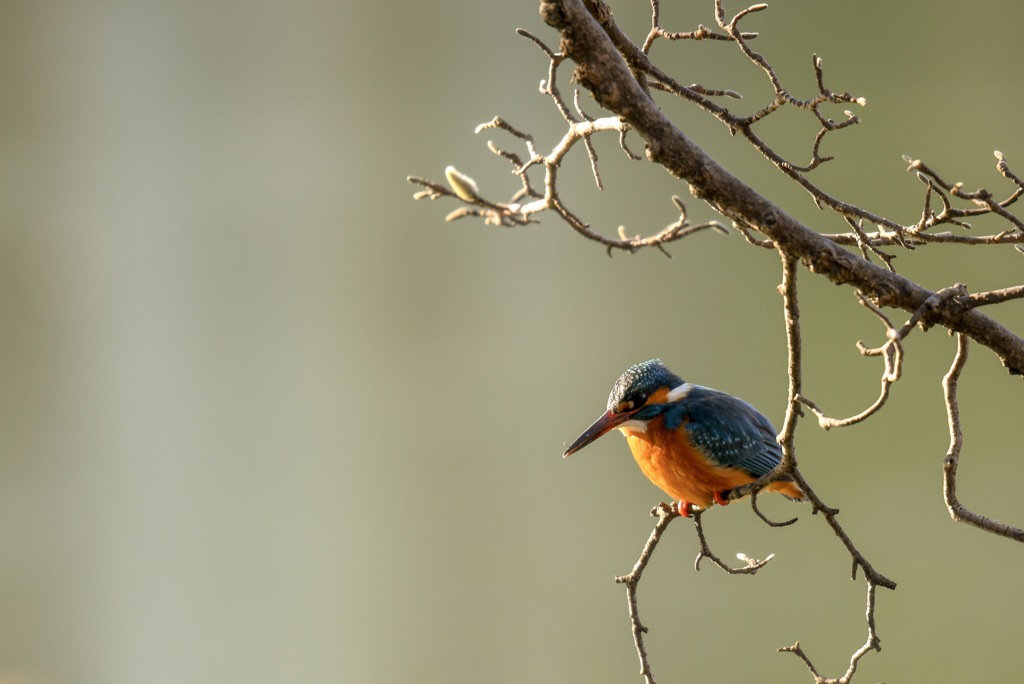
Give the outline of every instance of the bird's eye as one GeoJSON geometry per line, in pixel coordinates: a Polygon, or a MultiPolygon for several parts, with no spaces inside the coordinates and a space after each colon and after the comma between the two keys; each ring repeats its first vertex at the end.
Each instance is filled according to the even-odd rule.
{"type": "Polygon", "coordinates": [[[613,408],[616,413],[623,413],[635,411],[643,408],[648,397],[648,393],[642,392],[630,396],[629,398],[621,401],[613,408]]]}

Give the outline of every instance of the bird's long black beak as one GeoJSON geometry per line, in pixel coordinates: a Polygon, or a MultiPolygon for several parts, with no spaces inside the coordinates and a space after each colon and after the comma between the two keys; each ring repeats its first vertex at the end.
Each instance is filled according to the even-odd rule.
{"type": "Polygon", "coordinates": [[[563,455],[563,458],[568,456],[578,451],[608,432],[630,419],[631,414],[627,412],[619,413],[615,413],[610,410],[600,417],[579,436],[566,450],[563,455]]]}

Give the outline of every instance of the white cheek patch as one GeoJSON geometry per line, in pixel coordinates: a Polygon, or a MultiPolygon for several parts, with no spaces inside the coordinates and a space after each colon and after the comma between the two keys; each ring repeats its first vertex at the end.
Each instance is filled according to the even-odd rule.
{"type": "Polygon", "coordinates": [[[628,436],[631,432],[636,433],[645,433],[647,430],[647,423],[641,420],[631,419],[621,424],[617,427],[624,435],[628,436]]]}
{"type": "Polygon", "coordinates": [[[693,386],[688,383],[684,383],[669,391],[667,398],[667,403],[670,403],[678,401],[684,398],[691,390],[693,386]]]}

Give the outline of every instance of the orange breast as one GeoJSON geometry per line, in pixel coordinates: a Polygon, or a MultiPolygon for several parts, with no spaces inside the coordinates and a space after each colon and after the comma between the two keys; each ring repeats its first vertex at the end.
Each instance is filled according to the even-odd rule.
{"type": "Polygon", "coordinates": [[[753,481],[752,477],[740,469],[717,466],[711,463],[698,451],[690,445],[686,429],[682,426],[674,431],[665,430],[661,416],[649,422],[647,431],[642,433],[630,430],[623,430],[635,460],[648,479],[674,499],[688,502],[705,509],[712,504],[714,493],[728,490],[753,481]]]}

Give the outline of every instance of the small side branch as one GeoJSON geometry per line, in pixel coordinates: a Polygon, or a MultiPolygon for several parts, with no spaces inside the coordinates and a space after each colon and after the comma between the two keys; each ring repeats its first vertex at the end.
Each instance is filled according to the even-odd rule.
{"type": "Polygon", "coordinates": [[[695,560],[694,569],[699,571],[701,562],[704,558],[708,559],[728,574],[737,575],[745,574],[752,575],[767,564],[774,558],[774,553],[762,560],[750,558],[743,554],[737,554],[738,559],[745,562],[745,566],[735,568],[728,565],[711,550],[704,532],[702,518],[704,511],[696,510],[692,515],[700,546],[700,550],[695,560]]]}
{"type": "Polygon", "coordinates": [[[867,607],[866,616],[868,627],[868,634],[866,642],[852,654],[847,672],[839,678],[829,678],[820,674],[810,659],[797,641],[791,646],[778,648],[779,652],[791,652],[802,660],[810,672],[816,684],[849,684],[855,674],[859,661],[871,650],[881,651],[881,643],[875,631],[874,615],[875,609],[875,585],[868,581],[867,596],[867,607]]]}
{"type": "Polygon", "coordinates": [[[960,419],[957,392],[959,378],[968,357],[968,340],[963,334],[957,334],[957,351],[950,369],[942,381],[950,435],[950,443],[949,450],[943,461],[943,492],[946,505],[952,519],[958,522],[962,522],[1018,542],[1024,542],[1024,529],[1005,524],[971,511],[961,504],[956,493],[956,482],[960,456],[963,444],[963,437],[960,419]]]}
{"type": "Polygon", "coordinates": [[[679,211],[679,218],[649,237],[627,236],[625,227],[619,226],[617,239],[595,230],[565,204],[559,193],[557,178],[563,160],[580,142],[585,149],[597,188],[603,188],[593,136],[605,133],[615,133],[624,154],[631,160],[642,159],[626,145],[626,134],[633,128],[620,116],[592,117],[583,112],[578,90],[574,91],[572,109],[557,86],[558,69],[568,59],[566,53],[554,51],[535,35],[521,29],[517,32],[536,45],[549,60],[548,76],[540,84],[540,93],[549,97],[568,126],[567,133],[546,153],[539,152],[533,137],[498,117],[477,127],[476,131],[501,130],[516,138],[527,149],[524,157],[488,141],[489,150],[512,164],[512,171],[523,185],[507,202],[489,199],[470,177],[449,168],[446,172],[450,188],[421,178],[409,177],[408,181],[425,189],[414,194],[415,199],[455,198],[464,205],[449,213],[445,220],[450,221],[472,216],[483,218],[485,224],[512,227],[537,222],[536,216],[544,212],[553,212],[583,237],[604,245],[610,256],[614,250],[633,252],[646,247],[653,247],[670,257],[665,245],[706,229],[727,234],[726,227],[716,221],[694,224],[687,223],[685,207],[677,197],[671,198],[679,211]],[[535,168],[543,170],[543,192],[531,183],[530,174],[535,168]]]}
{"type": "Polygon", "coordinates": [[[641,668],[641,673],[647,684],[655,684],[643,636],[649,630],[640,622],[637,599],[637,588],[643,573],[653,554],[665,530],[671,521],[680,515],[675,507],[663,503],[651,510],[651,515],[659,518],[642,550],[639,558],[629,574],[615,577],[615,583],[626,584],[628,607],[633,637],[641,668]]]}
{"type": "MultiPolygon", "coordinates": [[[[1011,172],[1003,154],[996,150],[994,154],[997,160],[997,170],[1005,177],[1017,185],[1013,193],[1005,200],[996,200],[990,191],[984,188],[973,191],[966,191],[961,182],[949,183],[944,180],[933,170],[920,160],[904,157],[911,169],[917,171],[921,180],[933,190],[936,185],[952,196],[972,202],[976,208],[972,210],[956,210],[951,207],[944,194],[939,193],[944,205],[943,213],[948,213],[955,219],[986,214],[996,214],[1011,224],[1019,231],[1024,230],[1024,221],[1010,213],[1006,208],[1016,202],[1024,192],[1017,177],[1011,172]]],[[[929,223],[923,216],[920,230],[929,227],[929,223]]]]}
{"type": "Polygon", "coordinates": [[[900,330],[895,328],[887,315],[857,290],[856,295],[861,305],[868,309],[882,322],[886,329],[886,341],[883,345],[873,348],[866,347],[861,341],[857,342],[858,351],[864,356],[881,356],[883,360],[880,394],[874,403],[859,413],[844,419],[838,419],[827,416],[816,404],[806,397],[800,395],[800,401],[805,405],[817,416],[820,427],[826,430],[838,427],[844,427],[861,422],[877,412],[887,402],[891,386],[901,377],[903,353],[902,342],[924,314],[924,305],[900,330]]]}
{"type": "MultiPolygon", "coordinates": [[[[658,519],[656,524],[644,546],[638,559],[628,574],[615,577],[615,582],[626,585],[627,601],[633,638],[641,669],[641,674],[647,684],[654,684],[654,678],[643,636],[649,630],[640,622],[638,606],[637,590],[644,571],[649,563],[664,533],[671,521],[680,516],[677,506],[662,503],[651,510],[650,514],[658,519]]],[[[763,560],[750,558],[741,553],[736,556],[747,565],[737,568],[730,567],[711,550],[704,532],[702,520],[703,511],[695,510],[692,514],[699,541],[700,549],[695,561],[695,569],[699,570],[701,560],[707,558],[727,573],[735,575],[752,575],[771,561],[775,555],[770,555],[763,560]]]]}
{"type": "Polygon", "coordinates": [[[771,527],[785,527],[793,524],[797,522],[799,518],[795,517],[783,521],[774,521],[770,519],[764,514],[760,510],[757,505],[758,491],[753,491],[750,496],[751,507],[755,514],[767,525],[771,527]]]}

